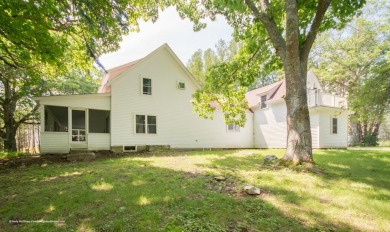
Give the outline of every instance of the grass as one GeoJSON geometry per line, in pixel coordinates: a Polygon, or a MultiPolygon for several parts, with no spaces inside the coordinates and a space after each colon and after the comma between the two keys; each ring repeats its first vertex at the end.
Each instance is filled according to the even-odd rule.
{"type": "Polygon", "coordinates": [[[1,152],[0,150],[0,159],[11,158],[21,157],[25,156],[29,156],[31,155],[30,153],[20,152],[13,152],[3,151],[1,152]]]}
{"type": "Polygon", "coordinates": [[[382,147],[390,147],[390,141],[379,141],[379,146],[382,147]]]}
{"type": "Polygon", "coordinates": [[[0,171],[0,231],[191,231],[372,231],[390,231],[390,155],[388,151],[340,150],[321,150],[314,153],[318,167],[326,171],[324,175],[308,173],[299,168],[262,168],[263,155],[272,154],[282,157],[283,150],[225,150],[221,151],[162,152],[149,155],[98,160],[90,163],[73,163],[40,165],[0,171]],[[247,196],[242,190],[246,184],[256,185],[264,192],[258,197],[247,196]],[[226,177],[225,181],[213,180],[218,174],[226,177]],[[19,224],[15,220],[25,220],[19,224]]]}

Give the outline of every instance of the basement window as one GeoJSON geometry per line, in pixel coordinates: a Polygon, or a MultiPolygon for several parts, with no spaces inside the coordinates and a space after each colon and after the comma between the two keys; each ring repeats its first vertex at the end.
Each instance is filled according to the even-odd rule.
{"type": "Polygon", "coordinates": [[[132,152],[137,151],[137,146],[123,146],[123,152],[132,152]]]}
{"type": "Polygon", "coordinates": [[[44,108],[44,116],[45,128],[44,128],[46,132],[68,132],[68,108],[66,107],[45,105],[44,108]]]}

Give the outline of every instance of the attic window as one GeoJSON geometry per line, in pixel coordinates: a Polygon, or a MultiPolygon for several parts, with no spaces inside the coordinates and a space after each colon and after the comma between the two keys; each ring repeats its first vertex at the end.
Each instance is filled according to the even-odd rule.
{"type": "Polygon", "coordinates": [[[268,107],[268,106],[266,102],[267,98],[267,95],[262,95],[260,98],[260,103],[261,109],[269,108],[268,107]]]}
{"type": "Polygon", "coordinates": [[[148,78],[142,78],[142,93],[146,95],[151,95],[152,93],[152,80],[148,78]]]}
{"type": "Polygon", "coordinates": [[[177,88],[181,90],[185,90],[185,83],[183,82],[178,82],[177,84],[177,88]]]}

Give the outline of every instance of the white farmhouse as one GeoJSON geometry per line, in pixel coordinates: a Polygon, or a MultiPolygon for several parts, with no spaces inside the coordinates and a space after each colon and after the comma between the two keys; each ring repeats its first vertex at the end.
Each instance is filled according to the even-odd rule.
{"type": "MultiPolygon", "coordinates": [[[[286,109],[283,97],[285,93],[285,82],[281,81],[268,86],[251,91],[246,94],[249,106],[246,113],[247,117],[245,127],[239,127],[235,125],[225,125],[222,112],[216,110],[214,120],[203,119],[193,113],[191,103],[192,95],[199,86],[192,76],[166,43],[144,58],[109,70],[104,78],[97,94],[72,95],[37,97],[35,99],[41,106],[41,153],[68,153],[71,149],[106,150],[112,150],[118,152],[140,150],[149,146],[181,148],[283,148],[286,144],[286,109]]],[[[347,147],[347,121],[349,112],[346,108],[346,100],[338,96],[323,93],[320,85],[314,74],[309,71],[308,78],[308,92],[313,143],[313,148],[340,148],[347,147]]]]}

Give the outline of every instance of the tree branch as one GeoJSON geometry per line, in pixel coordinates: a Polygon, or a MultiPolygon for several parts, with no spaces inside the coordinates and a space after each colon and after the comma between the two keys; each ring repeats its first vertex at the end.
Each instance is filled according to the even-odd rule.
{"type": "MultiPolygon", "coordinates": [[[[259,19],[262,24],[267,31],[269,36],[276,51],[276,53],[280,58],[283,63],[284,63],[286,55],[286,43],[276,23],[273,19],[271,15],[270,17],[265,11],[259,11],[259,10],[252,0],[245,0],[245,3],[249,8],[257,19],[259,19]]],[[[267,10],[268,8],[268,0],[261,0],[261,5],[262,9],[267,10]]]]}
{"type": "Polygon", "coordinates": [[[322,22],[326,12],[330,4],[331,0],[319,0],[316,13],[311,26],[306,38],[300,50],[301,58],[301,60],[305,60],[307,61],[309,54],[317,35],[322,22]]]}
{"type": "Polygon", "coordinates": [[[15,127],[17,128],[21,125],[20,124],[24,123],[31,118],[29,117],[36,113],[39,108],[39,104],[37,104],[29,113],[23,116],[20,120],[15,123],[15,127]]]}

